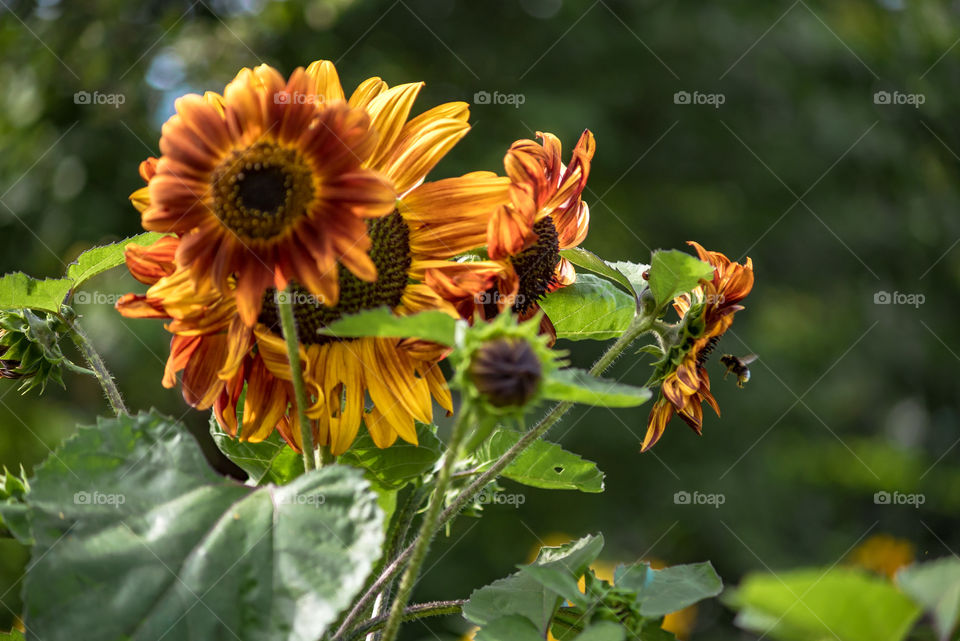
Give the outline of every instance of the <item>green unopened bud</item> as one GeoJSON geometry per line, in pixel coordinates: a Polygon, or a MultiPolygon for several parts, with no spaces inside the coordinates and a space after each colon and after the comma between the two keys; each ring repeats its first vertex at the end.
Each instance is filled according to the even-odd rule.
{"type": "Polygon", "coordinates": [[[14,312],[0,312],[0,378],[22,380],[18,390],[24,393],[38,386],[42,393],[48,381],[54,381],[63,387],[62,370],[70,363],[61,351],[59,345],[60,338],[68,330],[63,322],[53,314],[38,315],[28,309],[14,312]]]}
{"type": "Polygon", "coordinates": [[[529,342],[522,338],[506,337],[491,340],[480,346],[474,354],[468,370],[470,380],[490,404],[499,408],[524,406],[536,395],[542,376],[542,367],[540,359],[529,342]]]}

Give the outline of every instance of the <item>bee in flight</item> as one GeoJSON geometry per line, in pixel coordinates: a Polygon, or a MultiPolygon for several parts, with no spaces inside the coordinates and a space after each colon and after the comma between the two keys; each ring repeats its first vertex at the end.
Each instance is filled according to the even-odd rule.
{"type": "Polygon", "coordinates": [[[730,354],[725,354],[720,358],[720,362],[727,368],[724,378],[729,374],[733,373],[737,378],[737,384],[741,389],[750,379],[750,372],[748,365],[757,359],[757,354],[751,354],[740,358],[730,354]]]}

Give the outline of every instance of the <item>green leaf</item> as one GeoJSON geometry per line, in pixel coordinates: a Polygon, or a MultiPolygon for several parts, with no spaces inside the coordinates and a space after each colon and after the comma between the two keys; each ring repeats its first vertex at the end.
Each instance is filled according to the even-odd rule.
{"type": "Polygon", "coordinates": [[[960,561],[953,556],[903,568],[896,576],[896,582],[903,591],[931,613],[937,633],[942,640],[950,639],[956,627],[960,613],[960,561]]]}
{"type": "Polygon", "coordinates": [[[654,570],[646,563],[618,567],[615,572],[615,586],[636,591],[640,614],[650,618],[658,618],[683,609],[701,600],[718,595],[722,590],[722,582],[709,562],[672,566],[659,570],[654,570]]]}
{"type": "Polygon", "coordinates": [[[511,615],[494,620],[479,630],[474,637],[475,641],[543,641],[543,636],[527,618],[517,615],[511,615]]]}
{"type": "Polygon", "coordinates": [[[68,279],[50,279],[40,280],[32,278],[21,272],[13,272],[0,277],[0,311],[11,311],[25,308],[58,313],[67,295],[71,291],[72,281],[68,279]]]}
{"type": "MultiPolygon", "coordinates": [[[[604,474],[597,468],[596,464],[568,451],[563,450],[559,445],[543,440],[537,440],[504,469],[502,476],[525,485],[546,489],[578,490],[589,493],[598,493],[604,490],[604,474]]],[[[474,456],[481,470],[488,467],[519,441],[522,435],[510,429],[496,429],[492,436],[484,442],[474,456]]]]}
{"type": "Polygon", "coordinates": [[[612,267],[625,276],[629,281],[638,295],[648,288],[648,281],[643,275],[649,270],[650,266],[646,264],[623,261],[609,262],[608,264],[612,267]]]}
{"type": "Polygon", "coordinates": [[[626,630],[620,625],[611,621],[601,621],[591,625],[575,638],[578,641],[625,641],[626,637],[626,630]]]}
{"type": "MultiPolygon", "coordinates": [[[[580,247],[567,250],[561,250],[560,254],[575,265],[594,272],[622,286],[626,292],[635,298],[640,290],[636,289],[635,284],[613,264],[609,263],[590,251],[580,247]]],[[[631,263],[623,263],[629,265],[631,263]]]]}
{"type": "Polygon", "coordinates": [[[755,574],[747,577],[729,599],[732,605],[741,611],[736,621],[741,627],[779,639],[790,641],[833,639],[844,641],[900,641],[906,637],[920,613],[920,607],[884,579],[854,568],[834,568],[825,572],[819,569],[801,570],[771,574],[755,574]]]}
{"type": "Polygon", "coordinates": [[[24,545],[33,545],[28,516],[29,509],[25,502],[30,489],[25,473],[21,464],[19,477],[3,467],[4,474],[0,476],[0,527],[4,528],[20,543],[24,545]]]}
{"type": "Polygon", "coordinates": [[[9,632],[0,632],[0,641],[24,641],[24,634],[17,630],[13,630],[9,632]]]}
{"type": "Polygon", "coordinates": [[[636,313],[636,303],[634,299],[609,281],[590,274],[579,274],[575,283],[550,293],[541,300],[540,305],[553,323],[559,338],[571,340],[606,340],[619,337],[628,328],[636,313]]]}
{"type": "MultiPolygon", "coordinates": [[[[484,626],[504,617],[519,615],[533,623],[541,639],[545,636],[551,621],[561,602],[561,596],[554,591],[542,585],[530,575],[519,572],[472,592],[462,614],[475,625],[484,626]]],[[[542,548],[539,556],[533,565],[561,569],[578,578],[584,574],[591,563],[596,560],[603,546],[603,536],[591,535],[563,546],[542,548]]]]}
{"type": "MultiPolygon", "coordinates": [[[[304,473],[303,457],[292,449],[276,431],[263,441],[258,443],[242,442],[223,431],[211,413],[210,422],[210,433],[219,450],[249,475],[248,484],[255,486],[271,483],[283,485],[304,473]]],[[[242,425],[242,417],[238,417],[238,425],[242,425]]],[[[243,412],[239,409],[238,416],[243,412]]]]}
{"type": "Polygon", "coordinates": [[[450,346],[454,345],[457,320],[440,311],[426,311],[407,316],[396,316],[388,307],[379,307],[343,317],[318,332],[319,334],[342,337],[360,337],[367,336],[405,338],[419,338],[450,346]]]}
{"type": "Polygon", "coordinates": [[[659,309],[674,299],[679,294],[693,290],[699,284],[700,280],[712,280],[713,267],[707,263],[687,253],[677,250],[663,251],[659,250],[654,252],[651,261],[649,277],[649,286],[659,309]]]}
{"type": "Polygon", "coordinates": [[[108,420],[81,429],[36,471],[29,496],[36,543],[25,583],[26,616],[34,636],[49,641],[72,640],[80,629],[86,641],[154,641],[162,637],[190,641],[231,638],[285,641],[317,641],[362,588],[383,544],[383,515],[359,470],[335,464],[302,476],[283,487],[249,488],[217,475],[209,468],[197,443],[183,425],[152,412],[108,420]]]}
{"type": "Polygon", "coordinates": [[[595,406],[616,407],[631,407],[640,405],[650,398],[651,392],[646,388],[622,384],[612,380],[595,377],[583,370],[570,368],[554,371],[542,386],[542,393],[547,399],[563,400],[595,406]]]}
{"type": "Polygon", "coordinates": [[[72,281],[74,290],[85,281],[108,270],[121,265],[125,262],[124,251],[127,245],[134,243],[139,245],[148,246],[156,242],[166,234],[151,232],[147,232],[107,245],[95,247],[80,254],[76,260],[68,266],[66,277],[72,281]]]}
{"type": "Polygon", "coordinates": [[[341,463],[352,465],[366,469],[379,484],[386,488],[398,489],[411,480],[432,469],[444,450],[444,445],[436,435],[433,426],[416,423],[419,445],[412,445],[402,440],[385,449],[377,448],[367,430],[361,431],[351,448],[338,458],[341,463]]]}

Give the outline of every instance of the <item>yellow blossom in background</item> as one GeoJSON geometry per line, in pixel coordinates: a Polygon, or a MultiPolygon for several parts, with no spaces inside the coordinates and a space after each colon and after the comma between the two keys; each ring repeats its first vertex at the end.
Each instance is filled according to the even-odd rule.
{"type": "Polygon", "coordinates": [[[888,534],[876,534],[867,539],[853,550],[848,557],[847,561],[851,564],[885,576],[891,580],[899,569],[913,563],[915,556],[915,547],[910,541],[898,538],[888,534]]]}

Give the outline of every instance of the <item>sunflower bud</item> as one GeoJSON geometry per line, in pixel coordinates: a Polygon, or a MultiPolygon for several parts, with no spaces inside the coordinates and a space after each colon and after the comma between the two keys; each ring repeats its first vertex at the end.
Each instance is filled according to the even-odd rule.
{"type": "Polygon", "coordinates": [[[62,370],[67,361],[59,346],[60,337],[68,330],[63,321],[51,314],[40,316],[29,310],[24,309],[14,312],[0,312],[0,378],[22,380],[18,390],[25,393],[39,386],[42,393],[48,381],[54,381],[63,387],[62,370]]]}
{"type": "Polygon", "coordinates": [[[499,408],[524,406],[535,396],[542,377],[542,366],[539,358],[529,343],[521,338],[505,337],[486,342],[474,354],[468,370],[469,379],[490,404],[499,408]]]}

